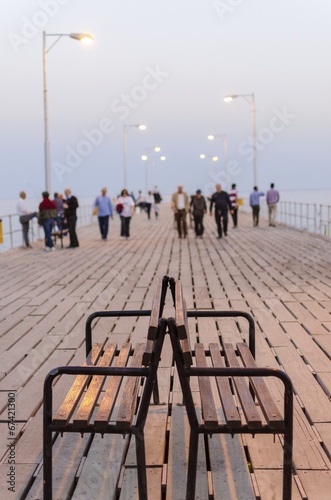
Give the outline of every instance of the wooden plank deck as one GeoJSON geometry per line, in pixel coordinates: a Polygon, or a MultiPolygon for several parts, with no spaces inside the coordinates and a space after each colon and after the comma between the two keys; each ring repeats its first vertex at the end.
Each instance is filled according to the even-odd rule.
{"type": "MultiPolygon", "coordinates": [[[[101,241],[97,225],[79,229],[80,248],[75,251],[58,248],[56,252],[44,253],[40,241],[32,251],[16,249],[0,254],[2,272],[0,278],[0,472],[1,499],[42,499],[42,385],[46,373],[55,366],[84,363],[84,323],[87,315],[96,310],[150,308],[155,279],[165,274],[181,279],[188,308],[240,309],[252,313],[257,323],[257,364],[285,369],[292,379],[295,391],[293,499],[326,500],[331,498],[331,240],[283,227],[269,228],[264,220],[259,228],[253,228],[250,215],[239,213],[239,229],[229,231],[227,238],[217,239],[213,218],[205,217],[206,231],[203,239],[196,239],[191,229],[186,240],[178,240],[169,206],[164,204],[158,221],[148,221],[145,214],[137,214],[132,221],[132,237],[130,241],[119,240],[119,220],[111,222],[108,242],[101,241]],[[15,394],[15,426],[8,426],[8,393],[15,394]],[[15,458],[15,491],[9,491],[9,460],[15,458]]],[[[201,441],[196,497],[203,500],[234,499],[278,500],[281,496],[281,444],[279,439],[261,435],[236,437],[216,436],[201,441]]],[[[73,433],[56,437],[54,447],[54,499],[113,498],[124,500],[138,499],[134,443],[117,435],[79,437],[73,433]]],[[[185,477],[189,431],[168,337],[164,346],[159,372],[161,405],[150,407],[146,430],[149,495],[152,500],[183,500],[185,493],[185,477]]],[[[130,340],[134,345],[146,339],[147,318],[101,318],[95,323],[94,342],[103,342],[108,339],[120,345],[130,340]]],[[[247,327],[244,320],[225,319],[221,321],[201,319],[192,321],[192,343],[216,341],[221,334],[226,342],[244,338],[247,327]]],[[[69,377],[58,382],[54,405],[56,410],[70,383],[69,377]]],[[[270,382],[269,386],[276,399],[280,399],[280,384],[270,382]]],[[[174,315],[170,297],[163,315],[174,315]]]]}

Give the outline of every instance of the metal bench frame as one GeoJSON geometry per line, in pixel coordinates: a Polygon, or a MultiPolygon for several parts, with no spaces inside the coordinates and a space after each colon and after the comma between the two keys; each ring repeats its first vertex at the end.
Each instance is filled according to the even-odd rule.
{"type": "MultiPolygon", "coordinates": [[[[249,321],[250,333],[250,346],[254,358],[255,353],[255,335],[254,320],[248,313],[198,310],[185,312],[186,307],[184,302],[183,306],[184,314],[184,329],[182,323],[180,333],[175,318],[168,318],[168,326],[176,365],[183,395],[184,402],[190,427],[190,437],[186,495],[186,500],[194,500],[195,496],[199,434],[210,435],[214,433],[235,435],[247,433],[252,435],[259,434],[284,434],[283,459],[283,500],[291,500],[292,474],[293,419],[293,389],[291,381],[287,374],[281,370],[268,368],[231,367],[193,367],[187,358],[194,355],[194,351],[184,352],[182,346],[184,341],[186,348],[189,344],[189,333],[187,328],[187,317],[231,317],[240,316],[244,317],[249,321]],[[250,428],[242,423],[238,428],[229,427],[227,423],[219,423],[213,428],[199,422],[190,386],[190,380],[191,376],[198,377],[252,377],[275,377],[281,380],[284,386],[284,412],[283,425],[273,428],[265,424],[258,428],[250,428]],[[183,333],[186,329],[186,340],[183,333]]],[[[175,285],[171,281],[170,286],[174,298],[174,302],[178,308],[177,298],[174,293],[175,285]]],[[[205,354],[210,355],[208,349],[205,354]]],[[[252,384],[250,385],[252,391],[252,384]]]]}
{"type": "Polygon", "coordinates": [[[163,277],[161,293],[154,295],[153,306],[151,310],[124,311],[103,311],[94,313],[87,318],[86,329],[86,341],[87,363],[90,363],[92,348],[92,321],[98,317],[151,316],[149,331],[154,338],[152,342],[147,342],[148,349],[145,353],[140,367],[133,367],[127,366],[123,367],[77,366],[63,366],[51,370],[45,378],[44,385],[43,445],[44,487],[44,499],[52,500],[52,432],[68,432],[89,433],[135,435],[136,449],[139,500],[147,500],[147,485],[144,428],[152,393],[154,389],[154,397],[154,402],[158,403],[158,392],[155,388],[157,384],[157,371],[166,330],[166,320],[161,318],[168,281],[168,277],[163,277]],[[69,421],[61,425],[53,423],[53,380],[60,375],[72,375],[136,377],[144,377],[145,381],[140,398],[138,410],[133,421],[129,427],[123,428],[116,427],[116,423],[108,423],[106,427],[101,429],[95,426],[94,422],[89,422],[85,425],[78,426],[69,421]]]}

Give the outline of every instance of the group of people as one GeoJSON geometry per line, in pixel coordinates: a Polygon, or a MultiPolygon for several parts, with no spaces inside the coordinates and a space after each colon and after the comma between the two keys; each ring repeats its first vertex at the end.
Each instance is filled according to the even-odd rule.
{"type": "MultiPolygon", "coordinates": [[[[155,217],[158,218],[159,214],[159,205],[162,200],[162,198],[156,186],[155,187],[154,192],[149,191],[146,197],[139,191],[138,197],[135,201],[133,194],[129,194],[128,189],[123,189],[116,201],[116,212],[120,215],[121,225],[120,235],[121,239],[130,239],[130,225],[131,219],[135,213],[137,207],[143,211],[146,211],[149,220],[151,217],[151,207],[154,206],[155,217]]],[[[113,219],[113,208],[111,200],[109,196],[107,196],[107,188],[103,187],[101,191],[101,195],[96,198],[94,202],[94,212],[98,217],[98,222],[102,240],[107,240],[109,223],[109,217],[113,219]]]]}
{"type": "MultiPolygon", "coordinates": [[[[216,184],[216,190],[211,197],[206,200],[199,188],[190,200],[186,192],[184,192],[182,185],[179,185],[176,192],[172,194],[171,203],[171,208],[174,212],[178,235],[179,238],[187,238],[187,214],[190,213],[193,217],[195,234],[197,238],[202,238],[204,231],[203,219],[207,211],[207,201],[209,201],[209,212],[211,217],[214,209],[214,215],[217,228],[217,238],[221,239],[223,236],[227,236],[228,230],[228,215],[230,211],[233,223],[233,228],[238,228],[238,194],[236,184],[232,184],[230,192],[223,191],[221,184],[216,184]]],[[[266,201],[268,206],[269,220],[269,226],[275,227],[276,223],[276,209],[280,196],[273,183],[267,192],[266,201]]],[[[266,195],[255,186],[250,196],[250,205],[252,209],[253,217],[253,226],[255,227],[259,225],[260,198],[266,195]]]]}
{"type": "MultiPolygon", "coordinates": [[[[221,184],[216,184],[216,191],[206,200],[199,188],[190,199],[180,184],[171,197],[171,208],[174,213],[178,235],[179,238],[186,238],[188,233],[187,222],[187,214],[193,215],[195,236],[202,239],[204,231],[203,219],[208,210],[207,201],[209,202],[209,211],[210,217],[214,213],[217,230],[217,235],[219,239],[228,234],[228,212],[232,215],[233,228],[238,228],[238,196],[236,184],[232,184],[230,192],[223,191],[221,184]]],[[[61,194],[55,193],[52,201],[47,191],[43,192],[38,212],[31,212],[26,200],[26,193],[22,190],[17,205],[17,211],[22,228],[24,244],[26,248],[31,248],[29,240],[29,223],[34,217],[38,217],[38,224],[43,227],[45,235],[45,251],[49,252],[55,250],[52,236],[55,224],[62,235],[63,228],[68,230],[70,242],[68,248],[77,248],[79,244],[76,231],[78,200],[72,194],[69,188],[64,190],[65,200],[61,194]]],[[[154,191],[149,191],[146,197],[139,191],[137,199],[124,188],[116,200],[116,211],[119,215],[121,221],[120,238],[125,239],[130,239],[130,223],[137,207],[141,210],[146,212],[149,220],[151,216],[151,208],[154,207],[155,218],[159,217],[159,208],[162,198],[156,186],[154,191]]],[[[102,187],[100,195],[95,198],[93,213],[97,215],[102,240],[107,240],[109,225],[109,218],[113,219],[114,210],[111,199],[107,194],[107,187],[102,187]]],[[[276,222],[276,209],[280,196],[273,183],[266,194],[269,217],[269,226],[274,227],[276,222]]],[[[249,200],[252,211],[254,228],[259,225],[260,200],[265,194],[255,186],[249,200]]]]}
{"type": "MultiPolygon", "coordinates": [[[[179,185],[176,192],[172,194],[171,207],[174,213],[179,238],[187,238],[187,214],[191,213],[193,217],[195,234],[197,238],[202,238],[204,231],[203,219],[207,211],[207,202],[200,189],[197,190],[195,195],[192,196],[190,200],[182,185],[179,185]]],[[[238,223],[238,199],[236,185],[233,184],[230,192],[223,191],[221,184],[217,184],[215,193],[208,199],[209,203],[209,212],[212,217],[214,207],[215,221],[217,226],[218,238],[222,238],[223,234],[227,237],[228,225],[228,212],[230,212],[233,220],[233,227],[237,229],[238,223]]]]}
{"type": "Polygon", "coordinates": [[[32,212],[26,200],[26,194],[23,190],[20,194],[16,207],[20,222],[22,226],[23,239],[25,248],[32,248],[29,239],[29,223],[35,216],[38,220],[38,224],[43,227],[45,238],[45,251],[48,252],[55,250],[52,234],[56,224],[59,231],[63,231],[64,225],[68,230],[70,242],[68,248],[72,249],[77,248],[79,244],[76,232],[77,215],[78,201],[76,197],[72,195],[71,190],[68,188],[64,190],[66,198],[64,200],[62,194],[54,193],[54,198],[52,201],[48,192],[44,191],[42,194],[42,200],[39,206],[39,212],[32,212]]]}
{"type": "MultiPolygon", "coordinates": [[[[269,226],[274,227],[276,226],[276,216],[277,204],[280,198],[279,191],[275,189],[274,183],[270,183],[270,188],[267,192],[266,197],[266,201],[268,208],[268,212],[269,226]]],[[[253,191],[250,195],[250,205],[252,209],[253,221],[253,226],[256,227],[259,225],[260,199],[261,197],[265,196],[265,192],[259,191],[257,186],[254,186],[253,191]]]]}

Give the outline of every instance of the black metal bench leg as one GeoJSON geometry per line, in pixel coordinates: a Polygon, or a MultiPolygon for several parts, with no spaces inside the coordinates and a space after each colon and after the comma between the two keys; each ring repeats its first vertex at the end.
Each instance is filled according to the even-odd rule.
{"type": "Polygon", "coordinates": [[[44,483],[43,485],[44,499],[51,500],[52,498],[52,432],[51,428],[52,414],[52,383],[53,377],[48,376],[45,380],[44,387],[44,403],[43,426],[43,477],[44,483]]]}
{"type": "Polygon", "coordinates": [[[155,405],[159,405],[160,403],[159,393],[158,380],[157,375],[156,373],[155,380],[153,387],[153,401],[155,405]]]}
{"type": "Polygon", "coordinates": [[[148,500],[147,489],[147,480],[145,450],[144,434],[143,430],[139,430],[135,435],[136,439],[136,448],[137,470],[138,482],[139,500],[148,500]]]}
{"type": "Polygon", "coordinates": [[[195,432],[191,430],[190,435],[189,451],[188,464],[187,482],[186,491],[186,500],[194,500],[195,498],[196,481],[197,469],[198,447],[199,441],[199,433],[195,432]]]}

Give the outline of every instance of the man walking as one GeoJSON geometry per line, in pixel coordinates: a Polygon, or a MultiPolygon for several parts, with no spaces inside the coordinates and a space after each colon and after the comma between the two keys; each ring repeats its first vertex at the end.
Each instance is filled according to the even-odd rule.
{"type": "Polygon", "coordinates": [[[250,205],[252,209],[253,221],[253,227],[257,227],[259,223],[260,202],[260,197],[265,196],[264,192],[262,192],[258,191],[258,187],[254,185],[253,191],[250,195],[250,205]]]}
{"type": "Polygon", "coordinates": [[[201,190],[198,189],[196,192],[196,195],[192,196],[190,206],[192,207],[192,211],[194,220],[195,230],[196,237],[202,238],[204,230],[203,221],[203,217],[207,210],[206,202],[204,196],[201,195],[201,190]]]}
{"type": "Polygon", "coordinates": [[[266,200],[268,207],[269,222],[269,226],[274,227],[276,227],[276,220],[277,202],[278,204],[280,198],[278,190],[274,189],[274,183],[270,183],[270,189],[267,191],[266,200]]]}
{"type": "Polygon", "coordinates": [[[232,215],[233,224],[233,228],[237,228],[238,226],[238,195],[236,187],[236,184],[232,184],[231,188],[232,189],[228,192],[231,203],[232,211],[231,215],[232,215]]]}
{"type": "Polygon", "coordinates": [[[212,216],[212,210],[215,203],[215,219],[217,227],[218,233],[218,239],[222,238],[222,221],[223,225],[224,236],[227,236],[228,222],[228,209],[232,215],[232,208],[230,199],[228,193],[222,190],[221,184],[216,184],[216,192],[212,196],[210,202],[210,206],[209,210],[210,212],[210,216],[212,216]]]}
{"type": "Polygon", "coordinates": [[[70,245],[66,248],[74,248],[79,247],[79,244],[76,232],[77,214],[78,202],[77,198],[71,194],[71,190],[67,188],[65,191],[66,199],[64,203],[64,208],[65,212],[64,213],[67,223],[69,233],[70,245]]]}
{"type": "Polygon", "coordinates": [[[187,233],[187,227],[186,216],[189,211],[189,199],[187,194],[183,190],[183,186],[178,184],[177,192],[173,193],[171,203],[171,207],[175,215],[175,219],[177,223],[178,238],[182,238],[182,236],[186,239],[187,233]]]}
{"type": "Polygon", "coordinates": [[[103,187],[101,190],[101,195],[96,198],[94,202],[94,208],[98,208],[98,217],[99,227],[102,239],[103,240],[107,240],[108,231],[109,223],[109,217],[113,218],[113,213],[111,200],[107,195],[107,188],[103,187]]]}
{"type": "Polygon", "coordinates": [[[29,221],[35,217],[39,217],[37,212],[31,212],[30,208],[26,200],[26,194],[23,190],[19,195],[19,199],[16,206],[17,213],[19,216],[19,220],[22,226],[22,230],[23,238],[25,244],[25,248],[32,248],[29,241],[29,221]]]}

